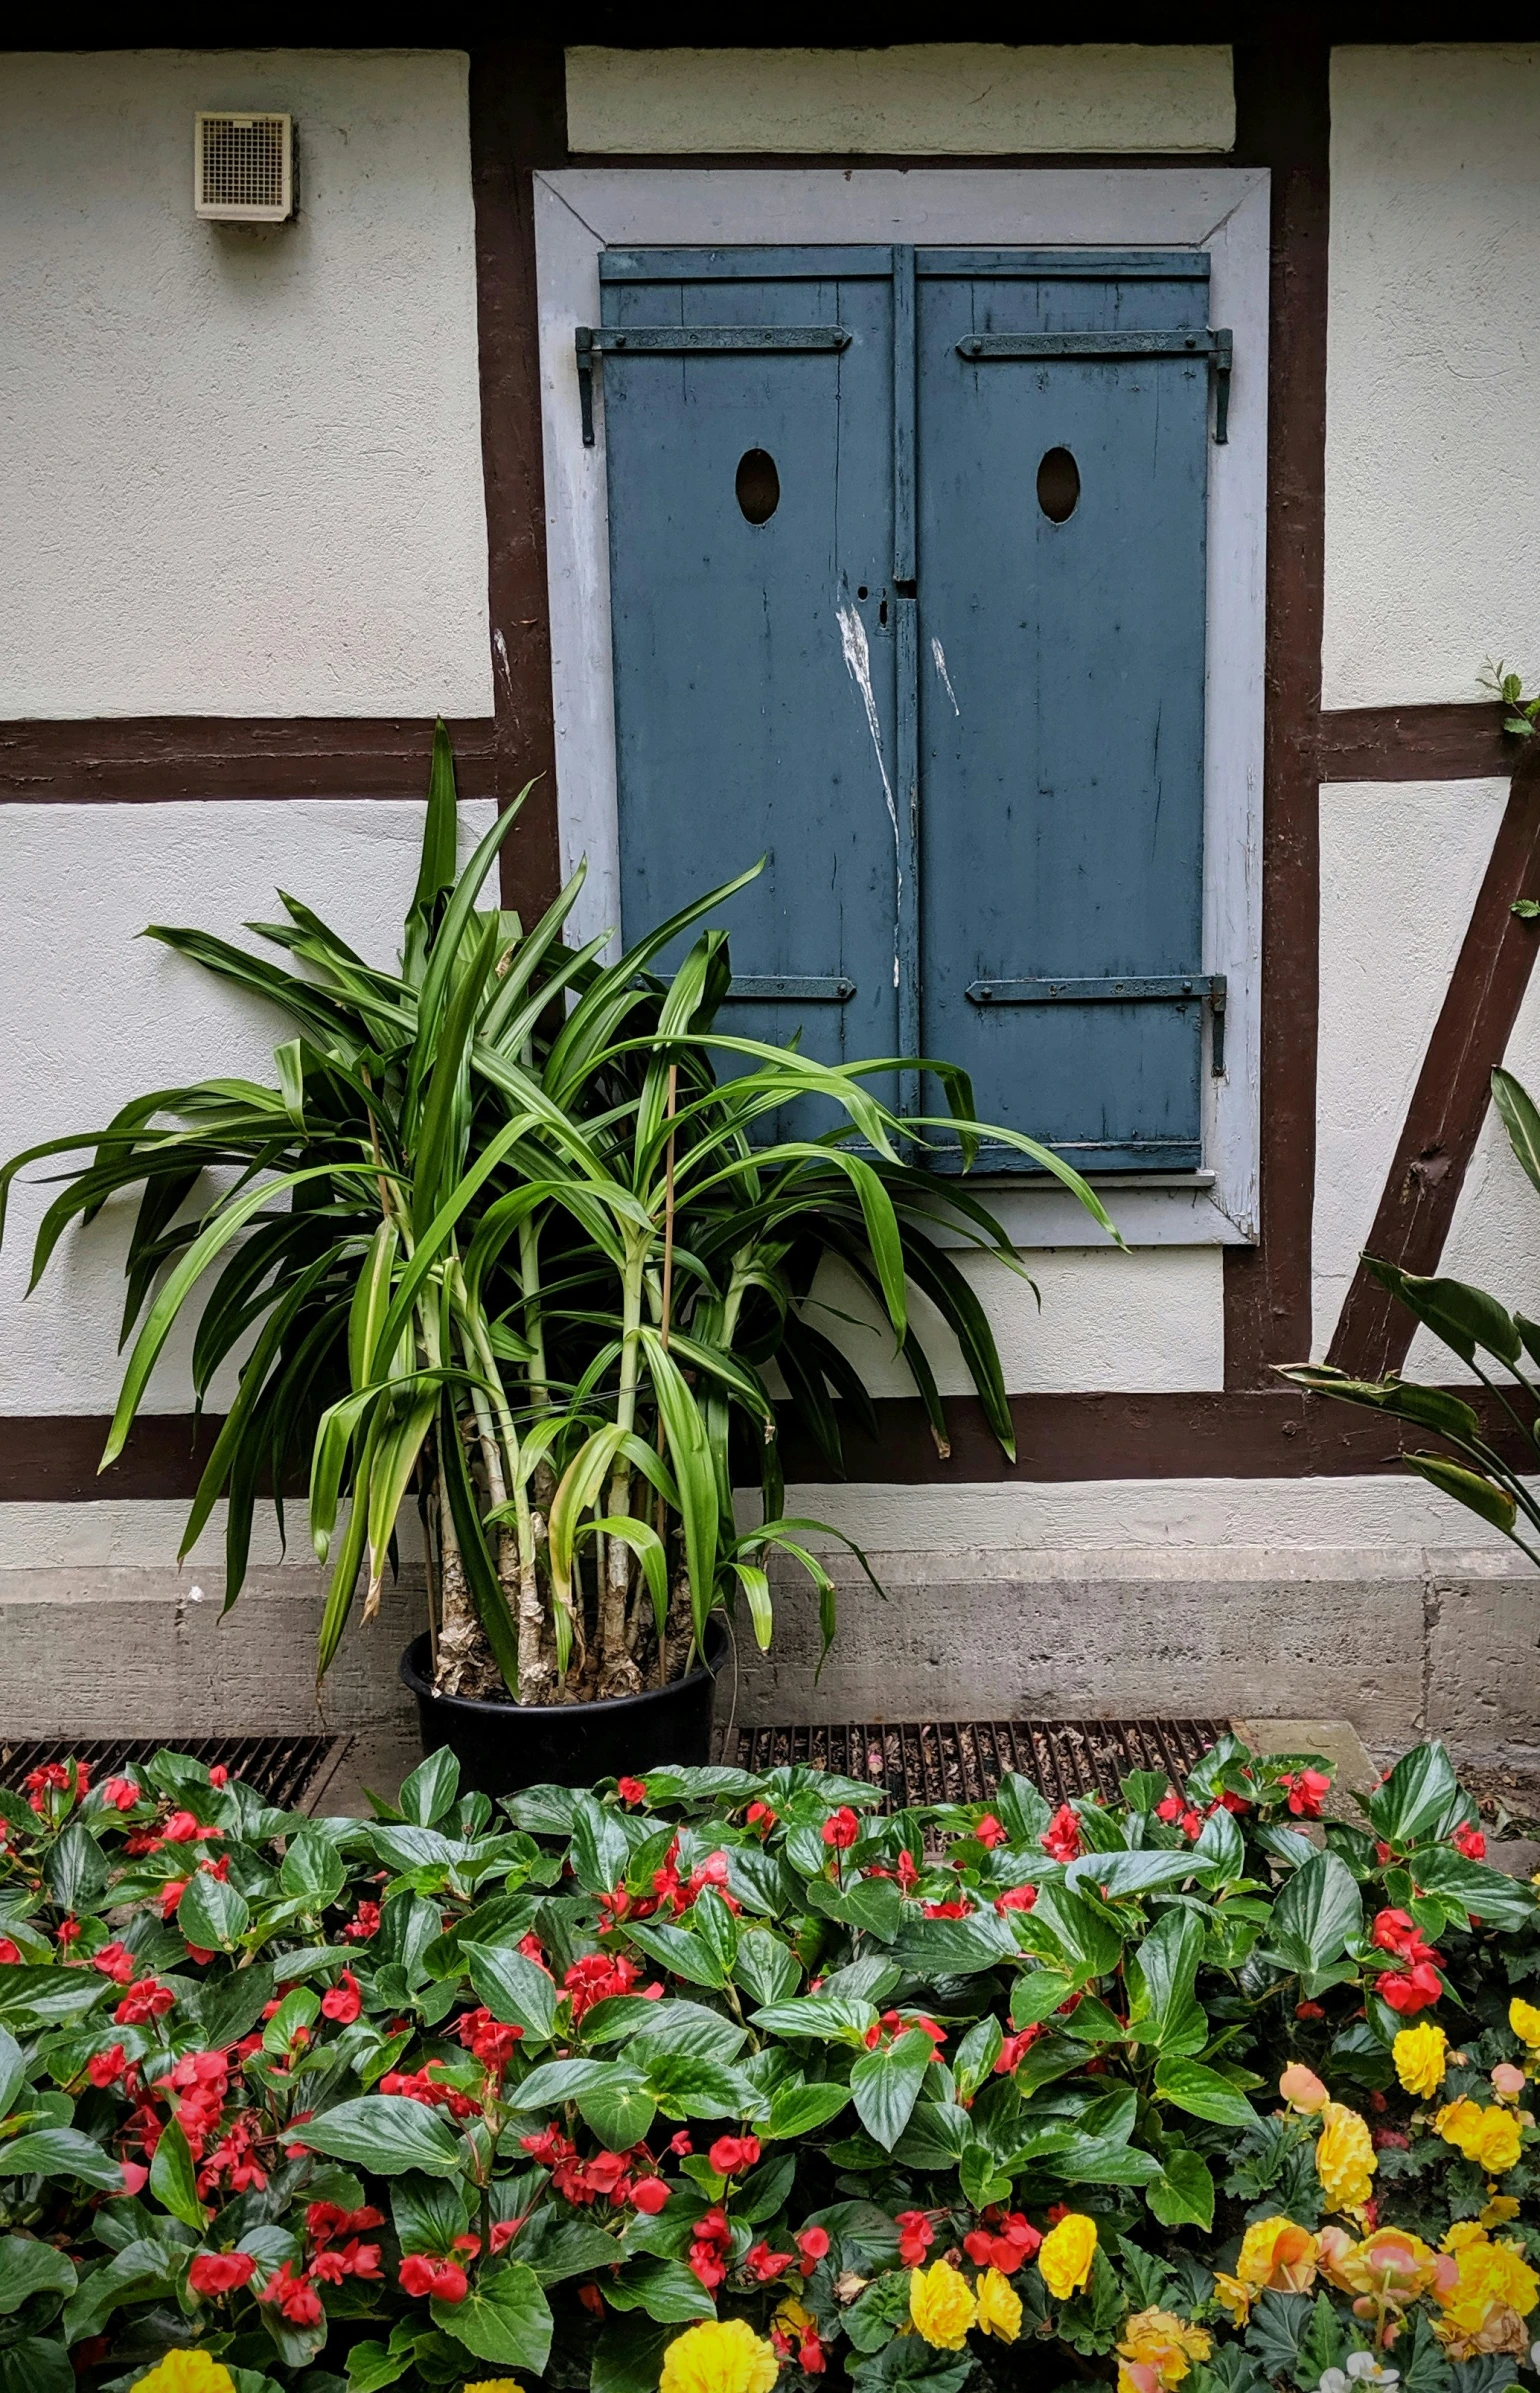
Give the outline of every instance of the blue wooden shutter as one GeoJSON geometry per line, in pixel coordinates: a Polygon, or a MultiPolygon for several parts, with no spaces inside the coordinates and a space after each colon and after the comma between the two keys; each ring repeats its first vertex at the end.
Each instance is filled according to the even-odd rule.
{"type": "Polygon", "coordinates": [[[601,261],[603,430],[607,456],[623,929],[629,939],[766,854],[766,871],[726,908],[736,991],[718,1026],[746,1036],[784,1040],[800,1029],[804,1050],[831,1062],[899,1052],[895,655],[892,253],[883,250],[608,252],[601,261]],[[740,469],[748,468],[751,513],[775,496],[773,512],[753,522],[739,499],[740,469]]]}
{"type": "MultiPolygon", "coordinates": [[[[1207,455],[1213,366],[1215,436],[1222,439],[1229,338],[1208,328],[1208,260],[1200,254],[828,248],[607,252],[601,260],[602,324],[577,336],[587,393],[601,353],[608,478],[623,927],[631,938],[765,853],[766,872],[727,907],[736,987],[723,1027],[803,1044],[829,1061],[923,1051],[967,1067],[981,1116],[1048,1141],[1087,1169],[1188,1169],[1201,1162],[1203,752],[1207,455]],[[740,503],[742,469],[759,458],[759,508],[740,503]]],[[[983,1160],[1020,1168],[1002,1145],[983,1160]]]]}
{"type": "Polygon", "coordinates": [[[1207,258],[1193,253],[918,253],[919,586],[921,615],[921,874],[924,1048],[970,1068],[980,1115],[1046,1139],[1084,1168],[1189,1168],[1200,1163],[1202,1002],[1180,992],[1201,979],[1206,488],[1210,383],[1207,258]],[[1073,512],[1056,522],[1039,499],[1039,470],[1056,513],[1079,481],[1073,512]]]}

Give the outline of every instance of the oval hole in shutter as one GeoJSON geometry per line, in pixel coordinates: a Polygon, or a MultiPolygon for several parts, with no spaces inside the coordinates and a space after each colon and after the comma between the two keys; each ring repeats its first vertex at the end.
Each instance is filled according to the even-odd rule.
{"type": "Polygon", "coordinates": [[[1037,499],[1043,513],[1052,523],[1059,524],[1068,520],[1077,506],[1081,490],[1081,482],[1075,459],[1067,448],[1057,446],[1046,452],[1039,465],[1036,482],[1037,499]]]}
{"type": "Polygon", "coordinates": [[[735,479],[735,492],[741,512],[750,525],[761,526],[771,518],[779,505],[780,486],[775,463],[769,453],[758,447],[746,452],[740,460],[735,479]]]}

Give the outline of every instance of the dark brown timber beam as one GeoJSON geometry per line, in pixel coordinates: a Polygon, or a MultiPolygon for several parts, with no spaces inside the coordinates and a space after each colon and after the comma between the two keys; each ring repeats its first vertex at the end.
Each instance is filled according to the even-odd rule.
{"type": "MultiPolygon", "coordinates": [[[[1394,1422],[1279,1385],[1270,1390],[1147,1394],[1108,1393],[1016,1396],[1011,1401],[1019,1460],[1007,1464],[974,1398],[946,1400],[952,1455],[940,1458],[918,1401],[889,1399],[878,1403],[879,1439],[868,1441],[841,1408],[847,1480],[856,1484],[1045,1483],[1109,1479],[1218,1478],[1248,1479],[1375,1475],[1397,1468],[1402,1438],[1394,1422]]],[[[97,1476],[109,1425],[107,1416],[0,1417],[0,1502],[73,1503],[120,1499],[190,1500],[220,1423],[183,1416],[141,1416],[118,1463],[97,1476]]],[[[783,1427],[785,1475],[792,1482],[828,1482],[835,1476],[788,1423],[783,1427]]],[[[1514,1460],[1521,1459],[1511,1426],[1482,1391],[1462,1389],[1488,1418],[1488,1435],[1514,1460]]],[[[1427,1444],[1426,1437],[1407,1431],[1410,1445],[1427,1444]]]]}
{"type": "MultiPolygon", "coordinates": [[[[1511,914],[1515,899],[1540,893],[1540,757],[1526,758],[1514,778],[1471,918],[1410,1102],[1367,1243],[1367,1253],[1418,1274],[1437,1270],[1464,1178],[1488,1107],[1491,1072],[1502,1060],[1533,970],[1539,925],[1511,914]]],[[[1404,1365],[1415,1327],[1413,1317],[1359,1265],[1348,1291],[1329,1351],[1329,1361],[1356,1376],[1377,1378],[1404,1365]]]]}
{"type": "Polygon", "coordinates": [[[1224,1251],[1225,1380],[1232,1390],[1265,1386],[1272,1367],[1309,1350],[1318,1001],[1320,676],[1324,598],[1324,500],[1331,47],[1317,13],[1269,11],[1258,37],[1236,43],[1237,160],[1270,168],[1272,199],[1269,357],[1265,703],[1263,760],[1260,1243],[1224,1251]]]}

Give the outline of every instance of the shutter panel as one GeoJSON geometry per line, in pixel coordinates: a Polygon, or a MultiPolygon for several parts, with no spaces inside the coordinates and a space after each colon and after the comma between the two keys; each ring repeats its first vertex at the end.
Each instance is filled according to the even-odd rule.
{"type": "Polygon", "coordinates": [[[805,1050],[829,1062],[896,1053],[895,613],[891,589],[894,497],[891,253],[878,252],[609,252],[602,262],[603,433],[607,457],[623,929],[630,940],[711,886],[767,856],[764,873],[724,909],[736,982],[717,1027],[733,1034],[784,1041],[800,1029],[805,1050]]]}
{"type": "MultiPolygon", "coordinates": [[[[921,1051],[967,1067],[981,1116],[1048,1141],[1087,1169],[1189,1169],[1201,1162],[1202,995],[1213,990],[1217,1063],[1223,986],[1201,972],[1206,510],[1211,368],[1215,439],[1223,439],[1230,337],[1208,327],[1208,260],[1199,253],[843,250],[609,251],[601,260],[602,324],[577,335],[586,406],[600,353],[608,488],[623,930],[631,938],[764,854],[764,874],[724,909],[736,979],[721,1028],[803,1045],[829,1061],[921,1051]]],[[[981,1160],[1023,1168],[999,1146],[981,1160]]]]}
{"type": "Polygon", "coordinates": [[[1047,1140],[1084,1168],[1191,1168],[1201,1162],[1202,1001],[1180,994],[1201,966],[1206,492],[1210,374],[1206,258],[1194,254],[919,253],[918,424],[923,1047],[972,1071],[979,1114],[1047,1140]],[[1114,999],[1132,981],[1141,1001],[1114,999]]]}

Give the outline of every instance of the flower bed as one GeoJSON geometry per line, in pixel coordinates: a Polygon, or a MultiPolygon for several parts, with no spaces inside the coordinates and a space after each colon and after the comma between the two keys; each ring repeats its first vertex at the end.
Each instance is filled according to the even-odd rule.
{"type": "Polygon", "coordinates": [[[591,2386],[604,2393],[752,2393],[841,2375],[861,2393],[1104,2379],[1126,2393],[1261,2393],[1269,2381],[1318,2393],[1402,2382],[1406,2393],[1497,2393],[1528,2368],[1537,2236],[1526,2221],[1536,2139],[1528,2088],[1540,2061],[1540,1916],[1534,1891],[1487,1867],[1473,1810],[1437,1744],[1410,1753],[1367,1802],[1363,1827],[1317,1822],[1329,1781],[1312,1756],[1257,1761],[1226,1739],[1177,1787],[1136,1772],[1120,1805],[1049,1808],[1026,1780],[1007,1778],[992,1807],[883,1815],[874,1789],[805,1769],[661,1771],[594,1792],[536,1789],[494,1813],[435,1755],[378,1820],[303,1822],[177,1754],[93,1787],[83,1770],[37,1772],[25,1801],[0,1794],[0,2392],[373,2393],[388,2386],[591,2386]]]}

